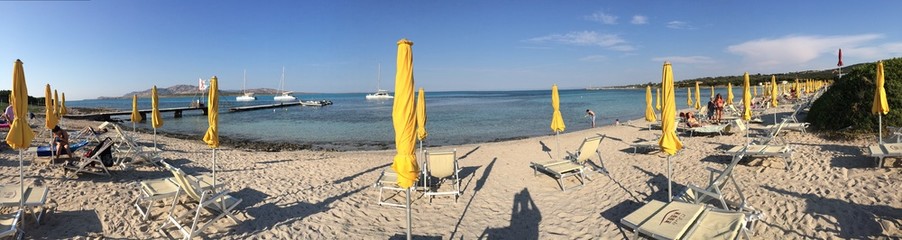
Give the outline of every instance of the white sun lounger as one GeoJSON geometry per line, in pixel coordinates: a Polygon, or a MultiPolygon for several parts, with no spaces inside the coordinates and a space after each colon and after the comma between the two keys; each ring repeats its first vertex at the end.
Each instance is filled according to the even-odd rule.
{"type": "Polygon", "coordinates": [[[749,231],[753,219],[749,219],[745,213],[732,211],[728,211],[709,208],[704,205],[675,201],[668,203],[652,200],[637,210],[621,219],[621,223],[634,231],[634,238],[638,239],[641,234],[654,239],[736,239],[741,235],[750,240],[749,231]]]}
{"type": "Polygon", "coordinates": [[[459,170],[458,160],[456,156],[456,149],[455,151],[433,152],[425,151],[426,161],[426,173],[424,181],[427,185],[425,195],[430,197],[430,202],[436,195],[453,195],[456,202],[461,193],[461,182],[458,174],[459,170]],[[451,189],[448,191],[439,191],[437,186],[432,186],[432,177],[441,181],[437,184],[441,184],[445,180],[451,180],[451,189]]]}
{"type": "MultiPolygon", "coordinates": [[[[139,193],[134,204],[142,218],[142,220],[148,220],[150,214],[150,210],[154,202],[170,200],[173,202],[177,200],[176,196],[180,188],[174,176],[167,178],[146,180],[139,182],[137,186],[139,193]]],[[[212,178],[207,175],[194,176],[188,175],[186,176],[191,180],[199,182],[203,190],[212,190],[212,178]]],[[[163,164],[166,169],[173,169],[174,167],[164,162],[163,164]]]]}
{"type": "Polygon", "coordinates": [[[575,157],[568,157],[568,159],[541,163],[531,162],[530,165],[534,170],[534,175],[537,175],[540,170],[547,173],[556,180],[562,190],[567,190],[563,183],[562,179],[566,177],[575,177],[580,182],[580,186],[584,185],[585,172],[584,169],[587,162],[592,153],[596,153],[600,162],[601,160],[600,152],[598,152],[598,147],[604,136],[585,138],[579,149],[575,157]]]}
{"type": "Polygon", "coordinates": [[[883,167],[884,163],[884,158],[902,158],[902,143],[886,143],[880,144],[871,145],[864,149],[863,151],[866,156],[875,157],[878,168],[883,167]]]}
{"type": "MultiPolygon", "coordinates": [[[[24,210],[32,215],[38,225],[46,211],[45,205],[49,195],[49,188],[33,186],[34,187],[25,187],[25,193],[24,210]]],[[[22,194],[20,194],[20,185],[14,184],[8,185],[0,185],[0,207],[9,208],[16,208],[19,206],[22,194]]]]}
{"type": "Polygon", "coordinates": [[[176,195],[176,200],[181,195],[186,195],[195,205],[187,211],[181,214],[176,216],[174,212],[178,202],[173,202],[168,215],[167,220],[160,228],[160,232],[168,236],[168,232],[164,231],[169,224],[174,225],[182,235],[182,239],[189,240],[203,232],[204,229],[223,217],[231,219],[235,224],[239,224],[239,220],[234,216],[232,212],[243,200],[229,195],[229,190],[225,190],[224,186],[214,186],[218,192],[210,190],[205,190],[201,187],[201,183],[192,179],[180,169],[176,168],[169,169],[174,175],[173,179],[177,182],[180,188],[176,195]],[[201,214],[205,210],[214,215],[205,221],[202,221],[201,214]]]}
{"type": "Polygon", "coordinates": [[[730,129],[730,124],[721,124],[719,125],[709,125],[698,127],[689,128],[690,137],[696,134],[717,134],[722,136],[724,132],[728,132],[732,129],[730,129]]]}

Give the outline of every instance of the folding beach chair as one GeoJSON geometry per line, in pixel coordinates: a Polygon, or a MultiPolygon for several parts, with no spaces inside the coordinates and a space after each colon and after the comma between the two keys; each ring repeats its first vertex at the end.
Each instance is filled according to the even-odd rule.
{"type": "Polygon", "coordinates": [[[384,205],[396,207],[406,207],[406,205],[398,202],[389,202],[388,199],[399,194],[406,193],[406,189],[402,188],[397,184],[398,176],[396,172],[390,167],[386,167],[381,173],[379,177],[375,183],[373,187],[379,189],[378,202],[379,205],[384,205]],[[384,196],[386,190],[395,192],[394,194],[388,197],[384,196]]]}
{"type": "Polygon", "coordinates": [[[748,205],[742,189],[732,174],[735,167],[745,154],[746,149],[742,149],[738,154],[733,156],[731,162],[722,170],[709,167],[705,167],[710,173],[706,187],[700,187],[690,183],[684,192],[678,194],[677,198],[690,203],[699,204],[710,204],[724,210],[732,210],[756,214],[757,217],[761,212],[748,205]],[[739,201],[728,201],[724,195],[726,187],[731,183],[735,190],[739,201]]]}
{"type": "Polygon", "coordinates": [[[740,235],[747,239],[751,239],[749,233],[757,219],[741,212],[712,209],[704,205],[675,201],[669,203],[653,200],[620,220],[627,227],[633,229],[635,240],[642,235],[655,239],[737,239],[740,235]]]}
{"type": "MultiPolygon", "coordinates": [[[[137,188],[139,192],[134,204],[142,218],[142,220],[148,220],[150,214],[150,210],[155,202],[170,200],[174,204],[177,200],[176,196],[180,188],[174,176],[169,178],[155,179],[142,181],[138,183],[137,188]]],[[[206,175],[196,176],[186,175],[191,180],[199,182],[203,190],[212,190],[212,178],[206,175]]],[[[170,170],[176,168],[164,162],[162,163],[165,168],[170,170]]]]}
{"type": "Polygon", "coordinates": [[[460,179],[458,173],[460,168],[459,167],[456,155],[456,150],[451,151],[437,152],[425,152],[426,161],[426,172],[425,179],[423,179],[427,186],[425,194],[426,196],[430,196],[430,201],[437,195],[455,195],[455,203],[461,194],[460,179]],[[446,180],[450,180],[452,185],[450,191],[439,191],[438,188],[446,180]],[[439,181],[437,185],[433,185],[432,178],[438,179],[439,181]]]}
{"type": "Polygon", "coordinates": [[[863,153],[867,156],[874,157],[876,161],[878,168],[884,166],[884,158],[902,158],[902,143],[885,143],[879,144],[871,145],[864,149],[863,148],[863,153]]]}
{"type": "Polygon", "coordinates": [[[111,175],[107,167],[114,165],[115,159],[112,158],[112,148],[113,142],[110,138],[106,138],[93,149],[84,156],[86,157],[81,157],[77,160],[72,162],[68,162],[65,164],[63,169],[67,172],[66,176],[71,177],[68,171],[71,171],[72,176],[78,173],[87,173],[107,176],[111,176],[111,175]]]}
{"type": "Polygon", "coordinates": [[[117,125],[113,124],[116,133],[118,138],[116,151],[122,153],[122,157],[118,161],[125,165],[145,165],[159,167],[162,158],[159,155],[159,149],[152,147],[147,147],[139,145],[135,138],[129,136],[117,125]]]}
{"type": "Polygon", "coordinates": [[[16,239],[22,239],[24,233],[19,226],[20,220],[23,214],[23,210],[20,210],[4,214],[0,214],[0,237],[13,237],[16,239]]]}
{"type": "MultiPolygon", "coordinates": [[[[193,207],[189,207],[187,211],[177,216],[175,214],[176,202],[173,202],[168,214],[167,221],[160,227],[160,231],[165,235],[169,236],[165,229],[170,224],[174,225],[182,235],[182,239],[188,240],[202,233],[204,229],[216,221],[224,217],[231,219],[235,224],[239,224],[239,220],[232,214],[232,210],[240,204],[243,200],[230,196],[228,190],[223,190],[219,192],[215,192],[211,190],[203,190],[200,182],[190,179],[181,169],[175,168],[170,169],[174,176],[173,178],[179,186],[180,190],[176,194],[176,200],[181,195],[187,195],[194,205],[193,207]],[[203,223],[201,220],[201,214],[204,210],[214,215],[203,223]],[[182,222],[187,219],[191,221],[182,222]]],[[[223,189],[223,186],[216,186],[217,190],[223,189]]]]}
{"type": "MultiPolygon", "coordinates": [[[[24,203],[25,213],[30,213],[35,220],[35,222],[39,224],[46,211],[45,205],[49,195],[49,189],[46,187],[26,187],[24,196],[25,200],[24,203]]],[[[9,185],[0,185],[0,207],[7,208],[18,208],[23,194],[20,194],[20,185],[14,184],[9,185]]]]}
{"type": "Polygon", "coordinates": [[[742,154],[748,157],[777,157],[782,158],[786,162],[785,169],[789,170],[793,161],[792,154],[793,156],[794,148],[788,144],[776,144],[774,140],[776,140],[782,128],[786,124],[786,120],[783,121],[775,127],[770,129],[765,138],[753,141],[748,145],[742,145],[734,146],[724,152],[724,154],[735,156],[742,154]]]}
{"type": "Polygon", "coordinates": [[[99,125],[95,128],[89,126],[84,128],[73,135],[72,139],[79,140],[87,140],[93,142],[99,143],[102,139],[101,137],[108,132],[108,127],[113,123],[107,122],[109,121],[105,121],[99,125]]]}
{"type": "Polygon", "coordinates": [[[600,165],[599,170],[605,171],[598,147],[604,136],[597,136],[584,139],[577,153],[568,155],[568,159],[541,163],[531,162],[530,165],[534,170],[534,175],[537,175],[539,170],[547,173],[557,181],[562,191],[566,189],[562,181],[563,178],[568,177],[574,177],[580,182],[580,186],[584,185],[584,178],[586,178],[584,169],[592,153],[594,153],[598,156],[600,165]]]}

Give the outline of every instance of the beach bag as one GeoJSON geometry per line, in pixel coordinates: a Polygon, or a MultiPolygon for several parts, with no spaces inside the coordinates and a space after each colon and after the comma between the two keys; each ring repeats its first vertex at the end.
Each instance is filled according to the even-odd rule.
{"type": "Polygon", "coordinates": [[[105,145],[111,145],[112,139],[108,137],[99,142],[93,149],[86,152],[84,156],[89,158],[96,155],[95,153],[99,154],[98,157],[100,159],[104,166],[108,167],[113,166],[114,162],[112,155],[112,147],[108,146],[104,149],[102,149],[105,145]],[[98,151],[102,151],[98,153],[98,151]]]}

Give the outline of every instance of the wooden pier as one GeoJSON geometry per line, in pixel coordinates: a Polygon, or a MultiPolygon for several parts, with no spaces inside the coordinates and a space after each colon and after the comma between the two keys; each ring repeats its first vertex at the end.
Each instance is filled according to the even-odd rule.
{"type": "MultiPolygon", "coordinates": [[[[64,118],[77,119],[84,119],[98,121],[110,121],[112,116],[131,115],[132,111],[119,111],[117,112],[98,113],[75,115],[65,115],[64,118]]],[[[172,112],[175,118],[181,118],[184,111],[201,110],[203,113],[203,115],[207,115],[207,107],[203,106],[196,107],[189,107],[167,108],[159,109],[160,113],[168,112],[172,112]]],[[[146,109],[142,110],[138,110],[143,119],[147,120],[147,114],[151,112],[151,109],[146,109]]]]}
{"type": "Polygon", "coordinates": [[[301,105],[301,102],[297,101],[292,101],[294,102],[288,102],[272,104],[260,105],[246,106],[238,107],[234,107],[229,109],[230,112],[235,112],[248,111],[265,109],[276,108],[286,107],[293,106],[297,106],[301,105]]]}

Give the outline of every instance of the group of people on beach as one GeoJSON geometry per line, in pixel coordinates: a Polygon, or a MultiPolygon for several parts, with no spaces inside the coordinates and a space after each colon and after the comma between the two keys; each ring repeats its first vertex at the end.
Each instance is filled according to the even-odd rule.
{"type": "MultiPolygon", "coordinates": [[[[591,128],[595,128],[596,126],[596,114],[592,111],[590,109],[586,109],[586,114],[584,117],[590,118],[590,124],[591,128]]],[[[620,125],[619,120],[620,119],[615,119],[615,125],[620,125]]]]}

